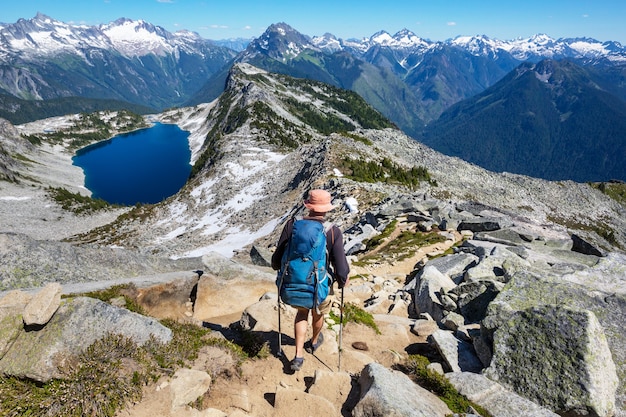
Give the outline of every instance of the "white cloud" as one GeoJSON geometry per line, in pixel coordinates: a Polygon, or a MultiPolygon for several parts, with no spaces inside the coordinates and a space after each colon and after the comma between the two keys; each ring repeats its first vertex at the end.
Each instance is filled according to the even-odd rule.
{"type": "Polygon", "coordinates": [[[252,26],[248,25],[247,25],[242,28],[245,30],[251,30],[252,28],[252,26]]]}
{"type": "Polygon", "coordinates": [[[452,22],[447,22],[447,26],[456,26],[457,24],[456,22],[450,21],[452,22]]]}
{"type": "Polygon", "coordinates": [[[583,18],[587,18],[590,16],[587,14],[583,14],[582,16],[583,18]]]}

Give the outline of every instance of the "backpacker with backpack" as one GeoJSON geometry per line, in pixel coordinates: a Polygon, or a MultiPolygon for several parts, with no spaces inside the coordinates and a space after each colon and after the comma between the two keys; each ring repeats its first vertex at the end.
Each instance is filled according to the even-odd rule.
{"type": "Polygon", "coordinates": [[[328,295],[330,286],[330,279],[327,272],[327,265],[328,261],[326,239],[326,232],[323,224],[319,221],[306,219],[298,219],[294,221],[291,236],[286,249],[283,253],[281,264],[276,283],[278,287],[280,299],[292,306],[316,310],[328,295]]]}

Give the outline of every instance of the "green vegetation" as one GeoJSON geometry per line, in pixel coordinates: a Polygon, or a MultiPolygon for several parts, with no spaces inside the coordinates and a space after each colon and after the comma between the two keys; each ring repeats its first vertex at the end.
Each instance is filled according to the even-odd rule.
{"type": "Polygon", "coordinates": [[[341,131],[351,131],[355,129],[351,123],[329,114],[322,115],[311,103],[315,100],[321,100],[334,109],[360,124],[361,127],[368,129],[381,129],[393,127],[391,122],[367,103],[363,98],[353,91],[339,88],[317,81],[280,76],[281,81],[287,85],[301,90],[308,94],[314,99],[309,103],[297,102],[293,99],[288,101],[295,113],[313,127],[326,134],[341,131]],[[324,126],[320,124],[325,117],[330,126],[324,126]],[[342,125],[348,128],[341,129],[342,125]]]}
{"type": "Polygon", "coordinates": [[[110,112],[102,112],[87,114],[82,112],[72,126],[53,132],[36,135],[26,135],[25,138],[30,142],[34,144],[39,144],[43,142],[54,144],[67,144],[70,149],[78,149],[86,146],[90,144],[111,138],[116,132],[127,132],[148,126],[142,116],[126,110],[121,110],[114,115],[110,112]]]}
{"type": "Polygon", "coordinates": [[[354,133],[350,132],[341,132],[340,134],[344,136],[348,137],[358,142],[364,143],[364,144],[368,146],[372,146],[373,142],[369,139],[354,133]]]}
{"type": "Polygon", "coordinates": [[[417,188],[421,181],[427,181],[432,183],[430,175],[425,167],[414,167],[406,169],[393,162],[388,158],[383,158],[381,162],[373,161],[366,161],[362,159],[355,159],[348,157],[341,161],[340,171],[348,173],[345,175],[352,180],[371,183],[380,182],[403,185],[413,189],[417,188]]]}
{"type": "Polygon", "coordinates": [[[310,142],[311,138],[310,134],[304,132],[293,123],[279,116],[265,103],[258,101],[253,104],[252,108],[253,120],[250,124],[251,127],[258,129],[263,136],[268,138],[269,143],[288,150],[295,149],[302,143],[310,142]]]}
{"type": "Polygon", "coordinates": [[[424,135],[416,138],[421,142],[449,156],[456,156],[492,171],[516,173],[549,180],[568,179],[582,183],[592,178],[607,178],[626,179],[626,165],[620,152],[626,139],[626,114],[623,101],[588,82],[596,76],[570,60],[538,64],[528,63],[522,64],[523,71],[512,72],[492,87],[452,106],[426,127],[424,135]],[[535,75],[542,65],[550,65],[552,76],[549,82],[540,81],[535,75]]]}
{"type": "Polygon", "coordinates": [[[626,183],[622,182],[603,182],[599,183],[590,183],[589,185],[599,190],[622,205],[626,206],[626,183]]]}
{"type": "Polygon", "coordinates": [[[573,230],[580,230],[592,232],[603,238],[611,244],[621,249],[623,249],[615,236],[615,232],[608,225],[603,223],[593,224],[585,223],[582,219],[578,218],[574,220],[560,217],[554,214],[547,214],[547,220],[564,226],[573,230]]]}
{"type": "Polygon", "coordinates": [[[402,367],[416,383],[439,396],[454,413],[466,413],[470,407],[474,408],[482,417],[491,417],[491,414],[483,408],[469,401],[465,396],[461,395],[445,377],[434,371],[427,368],[429,361],[426,357],[419,355],[410,355],[406,363],[402,367]]]}
{"type": "MultiPolygon", "coordinates": [[[[343,312],[343,323],[344,325],[349,322],[357,323],[358,324],[362,324],[373,329],[377,334],[381,334],[381,333],[372,315],[359,307],[352,303],[348,303],[344,305],[343,312]]],[[[330,317],[336,324],[340,324],[340,319],[332,310],[330,313],[330,317]]]]}
{"type": "Polygon", "coordinates": [[[364,266],[370,264],[379,262],[385,259],[396,261],[401,261],[409,258],[415,254],[419,248],[441,242],[445,241],[445,238],[436,232],[424,233],[417,231],[406,230],[402,231],[396,236],[392,238],[393,233],[397,230],[398,221],[394,220],[379,234],[365,241],[367,253],[360,257],[358,261],[352,263],[357,266],[364,266]]]}
{"type": "Polygon", "coordinates": [[[295,115],[308,125],[312,127],[322,134],[327,135],[338,132],[347,131],[351,131],[356,128],[352,123],[347,120],[343,119],[336,115],[331,113],[323,112],[315,107],[312,103],[300,101],[290,97],[285,97],[284,100],[288,107],[290,112],[295,115]]]}
{"type": "Polygon", "coordinates": [[[396,228],[398,223],[398,219],[394,219],[393,221],[389,223],[381,233],[373,237],[366,241],[366,250],[371,250],[376,247],[380,245],[385,239],[389,238],[396,228]]]}
{"type": "Polygon", "coordinates": [[[48,195],[55,201],[65,210],[73,212],[77,214],[89,214],[101,210],[112,209],[110,208],[121,207],[116,205],[112,205],[104,200],[100,199],[94,199],[88,196],[85,196],[78,193],[73,193],[63,188],[50,187],[47,191],[48,195]]]}
{"type": "MultiPolygon", "coordinates": [[[[191,324],[177,322],[173,320],[163,320],[163,324],[172,330],[172,340],[165,345],[153,339],[142,346],[123,336],[110,334],[90,346],[83,352],[68,360],[62,371],[66,377],[41,384],[17,378],[0,376],[0,415],[10,417],[27,416],[112,417],[127,404],[141,399],[144,387],[149,383],[157,381],[161,376],[173,374],[177,368],[190,365],[198,356],[200,349],[207,346],[217,347],[231,354],[239,367],[245,361],[252,357],[243,347],[227,340],[209,337],[210,330],[191,324]]],[[[247,347],[256,346],[258,351],[255,357],[264,357],[269,351],[267,344],[259,344],[259,337],[252,335],[244,335],[250,342],[247,347]]],[[[97,294],[98,298],[115,297],[122,289],[118,288],[97,294]]]]}
{"type": "Polygon", "coordinates": [[[65,378],[51,381],[42,385],[12,377],[0,377],[0,414],[7,417],[28,416],[44,416],[49,415],[74,417],[85,416],[112,416],[127,403],[141,398],[142,386],[157,375],[157,369],[154,363],[146,356],[146,352],[129,339],[118,335],[109,335],[90,346],[86,351],[69,360],[64,368],[65,378]]]}
{"type": "Polygon", "coordinates": [[[81,295],[109,303],[115,298],[122,297],[125,299],[125,308],[133,312],[144,315],[145,312],[141,305],[137,303],[134,297],[137,290],[135,284],[124,284],[118,285],[103,290],[85,293],[81,295]]]}
{"type": "Polygon", "coordinates": [[[6,94],[0,94],[0,117],[8,120],[15,125],[22,124],[51,117],[82,113],[88,113],[100,111],[127,111],[139,114],[147,114],[156,112],[154,109],[144,106],[118,100],[102,99],[93,99],[81,97],[67,97],[52,99],[41,100],[34,97],[30,99],[22,99],[6,94]]]}

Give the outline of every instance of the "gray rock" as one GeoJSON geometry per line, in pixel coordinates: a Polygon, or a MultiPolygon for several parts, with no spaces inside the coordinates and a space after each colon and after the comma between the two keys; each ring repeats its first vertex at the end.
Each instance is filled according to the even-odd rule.
{"type": "Polygon", "coordinates": [[[599,249],[591,243],[587,241],[577,234],[572,234],[572,251],[580,253],[587,255],[593,255],[599,257],[607,255],[604,253],[599,249]]]}
{"type": "Polygon", "coordinates": [[[474,234],[474,239],[479,240],[491,241],[491,242],[514,246],[521,245],[533,240],[526,235],[521,235],[516,231],[510,228],[506,229],[501,229],[493,231],[478,232],[474,234]]]}
{"type": "Polygon", "coordinates": [[[486,409],[493,417],[517,417],[521,416],[544,417],[558,417],[558,415],[547,409],[506,389],[496,382],[490,380],[483,375],[467,372],[454,372],[445,374],[446,378],[449,380],[459,393],[465,396],[471,401],[486,409]]]}
{"type": "Polygon", "coordinates": [[[460,223],[457,228],[458,231],[465,230],[471,231],[475,233],[480,232],[493,231],[501,229],[501,228],[511,226],[512,222],[507,218],[491,218],[477,217],[479,218],[469,219],[465,220],[460,223]]]}
{"type": "Polygon", "coordinates": [[[263,269],[263,268],[244,265],[215,252],[212,252],[202,257],[202,263],[204,264],[206,272],[227,280],[230,279],[240,278],[253,279],[262,279],[260,278],[271,280],[275,279],[275,274],[263,269]]]}
{"type": "Polygon", "coordinates": [[[271,267],[271,261],[272,253],[267,249],[263,247],[257,245],[253,245],[250,251],[251,260],[253,264],[265,267],[271,267]]]}
{"type": "Polygon", "coordinates": [[[555,411],[611,416],[615,413],[615,395],[618,384],[618,379],[604,331],[592,311],[558,306],[543,305],[516,312],[500,325],[494,335],[493,356],[490,367],[485,370],[485,375],[515,390],[526,397],[555,411]]]}
{"type": "Polygon", "coordinates": [[[427,265],[435,267],[441,273],[448,276],[457,283],[459,283],[465,270],[478,263],[479,259],[478,257],[472,254],[460,252],[462,253],[459,253],[436,258],[428,261],[427,265]]]}
{"type": "Polygon", "coordinates": [[[359,378],[359,383],[361,390],[361,398],[351,413],[355,417],[385,417],[389,416],[400,417],[443,417],[452,413],[445,403],[433,394],[411,381],[405,374],[388,369],[378,363],[369,363],[362,371],[359,378]]]}
{"type": "Polygon", "coordinates": [[[23,329],[23,323],[22,314],[26,306],[33,297],[31,294],[18,290],[14,290],[6,293],[0,300],[0,360],[8,350],[23,329]]]}
{"type": "Polygon", "coordinates": [[[459,314],[453,312],[449,312],[441,321],[443,326],[447,329],[452,331],[456,331],[459,327],[463,326],[465,322],[465,318],[459,314]]]}
{"type": "Polygon", "coordinates": [[[171,338],[171,330],[163,326],[156,320],[119,308],[98,300],[84,297],[78,297],[64,301],[50,321],[40,331],[21,331],[0,361],[0,372],[22,378],[28,378],[43,382],[63,376],[60,369],[66,359],[82,351],[90,345],[110,333],[121,334],[132,339],[139,344],[147,342],[152,335],[158,342],[167,343],[171,338]]]}
{"type": "Polygon", "coordinates": [[[59,283],[51,283],[38,291],[24,309],[23,318],[25,325],[43,325],[47,323],[58,308],[60,304],[62,287],[59,283]]]}
{"type": "Polygon", "coordinates": [[[496,299],[490,305],[487,316],[483,322],[483,336],[488,344],[500,325],[510,319],[515,312],[523,311],[535,306],[556,304],[578,310],[589,310],[593,312],[604,330],[616,370],[620,382],[616,392],[617,415],[626,415],[626,351],[626,309],[626,254],[611,253],[600,259],[595,266],[564,275],[558,275],[547,272],[540,274],[529,271],[522,271],[515,275],[496,299]]]}
{"type": "Polygon", "coordinates": [[[482,363],[477,356],[471,344],[456,338],[451,332],[443,330],[438,330],[428,337],[428,342],[436,348],[444,359],[449,368],[454,372],[468,371],[469,372],[480,372],[483,368],[482,363]]]}
{"type": "Polygon", "coordinates": [[[366,223],[357,225],[344,234],[344,248],[347,255],[353,254],[363,250],[366,248],[364,241],[368,240],[380,233],[371,225],[366,223]]]}
{"type": "Polygon", "coordinates": [[[439,297],[442,289],[449,290],[457,286],[448,276],[444,275],[435,268],[427,265],[417,276],[417,285],[415,291],[415,308],[418,313],[427,313],[431,315],[434,320],[438,321],[442,319],[444,315],[444,310],[443,305],[439,297]]]}
{"type": "Polygon", "coordinates": [[[172,398],[172,409],[183,407],[188,404],[193,402],[206,393],[210,388],[212,379],[210,375],[203,371],[182,368],[176,371],[171,380],[169,385],[172,398]]]}
{"type": "Polygon", "coordinates": [[[467,322],[476,323],[480,322],[486,315],[489,304],[493,301],[502,289],[504,284],[495,281],[487,280],[479,280],[481,281],[463,283],[456,287],[451,292],[458,295],[457,305],[461,314],[467,322]]]}
{"type": "MultiPolygon", "coordinates": [[[[246,308],[242,313],[239,323],[242,329],[256,331],[265,331],[269,332],[278,328],[278,304],[276,299],[263,299],[246,308]]],[[[287,311],[281,311],[283,320],[287,315],[287,311]]],[[[289,318],[291,318],[293,314],[289,314],[289,318]]]]}

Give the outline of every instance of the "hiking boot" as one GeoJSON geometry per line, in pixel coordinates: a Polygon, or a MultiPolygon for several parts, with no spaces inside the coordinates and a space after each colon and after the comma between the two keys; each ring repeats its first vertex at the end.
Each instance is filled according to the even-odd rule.
{"type": "Polygon", "coordinates": [[[299,371],[302,367],[303,366],[304,358],[302,358],[294,357],[290,364],[291,370],[295,372],[295,371],[299,371]]]}
{"type": "Polygon", "coordinates": [[[305,347],[306,351],[311,354],[315,353],[317,349],[321,346],[324,341],[324,338],[322,333],[320,332],[317,343],[313,344],[311,340],[308,341],[305,347]]]}

